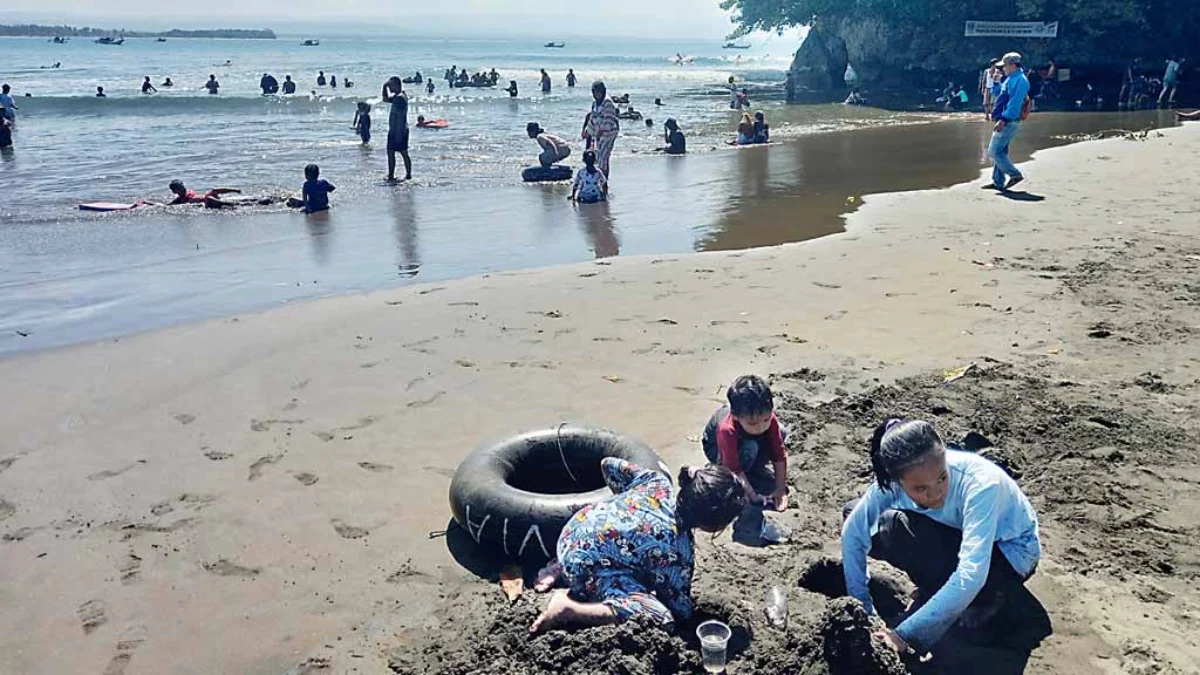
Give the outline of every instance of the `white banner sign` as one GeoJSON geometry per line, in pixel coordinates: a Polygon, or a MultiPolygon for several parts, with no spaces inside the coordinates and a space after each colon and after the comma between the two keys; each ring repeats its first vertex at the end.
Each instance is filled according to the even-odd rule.
{"type": "Polygon", "coordinates": [[[1058,33],[1058,22],[1006,22],[984,21],[968,21],[965,25],[965,37],[1005,37],[1028,38],[1056,38],[1058,33]]]}

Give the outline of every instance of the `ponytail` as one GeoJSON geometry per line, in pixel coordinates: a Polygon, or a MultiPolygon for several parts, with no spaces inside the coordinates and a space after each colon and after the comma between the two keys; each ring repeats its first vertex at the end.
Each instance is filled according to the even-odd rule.
{"type": "Polygon", "coordinates": [[[923,462],[930,453],[941,451],[944,447],[943,442],[933,425],[923,420],[903,421],[897,418],[890,418],[876,427],[872,436],[870,448],[870,459],[875,480],[882,490],[889,491],[896,486],[904,472],[909,468],[923,462]]]}
{"type": "Polygon", "coordinates": [[[716,465],[710,465],[696,470],[686,466],[681,468],[678,477],[679,488],[676,503],[676,511],[681,529],[699,528],[711,532],[717,532],[727,527],[741,512],[745,504],[744,490],[727,467],[716,465]]]}

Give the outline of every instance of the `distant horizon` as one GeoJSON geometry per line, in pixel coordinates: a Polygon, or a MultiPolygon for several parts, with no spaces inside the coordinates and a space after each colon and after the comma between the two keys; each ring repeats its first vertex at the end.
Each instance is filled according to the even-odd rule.
{"type": "MultiPolygon", "coordinates": [[[[189,15],[165,16],[159,11],[141,13],[124,10],[99,16],[88,8],[75,11],[53,10],[11,11],[0,14],[0,24],[66,25],[111,30],[149,31],[211,29],[270,29],[281,35],[302,35],[306,37],[363,36],[389,35],[446,38],[462,37],[529,38],[556,40],[599,37],[655,39],[724,40],[735,28],[727,13],[720,10],[715,0],[706,8],[702,0],[697,6],[681,10],[671,21],[647,22],[639,12],[628,11],[581,22],[575,8],[556,7],[540,10],[485,9],[469,16],[445,12],[404,15],[375,15],[299,16],[292,12],[286,17],[249,12],[244,15],[201,16],[189,15]]],[[[476,0],[475,4],[488,4],[492,0],[476,0]]],[[[669,3],[690,0],[664,0],[669,3]]]]}

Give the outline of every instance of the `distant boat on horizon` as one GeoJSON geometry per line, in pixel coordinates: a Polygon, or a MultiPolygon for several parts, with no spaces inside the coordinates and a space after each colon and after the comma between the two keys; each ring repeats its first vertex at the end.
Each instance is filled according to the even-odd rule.
{"type": "Polygon", "coordinates": [[[545,43],[544,48],[565,48],[565,42],[552,42],[545,43]]]}
{"type": "Polygon", "coordinates": [[[102,37],[95,40],[96,44],[104,45],[119,46],[124,43],[124,38],[115,38],[105,36],[107,37],[102,37]]]}
{"type": "Polygon", "coordinates": [[[156,39],[156,42],[164,43],[167,42],[167,39],[162,37],[160,37],[156,39]]]}
{"type": "Polygon", "coordinates": [[[310,40],[305,40],[302,46],[320,46],[320,41],[316,40],[308,39],[310,40]]]}
{"type": "Polygon", "coordinates": [[[722,49],[726,49],[747,50],[751,48],[751,45],[744,43],[740,43],[728,42],[723,45],[722,49]]]}

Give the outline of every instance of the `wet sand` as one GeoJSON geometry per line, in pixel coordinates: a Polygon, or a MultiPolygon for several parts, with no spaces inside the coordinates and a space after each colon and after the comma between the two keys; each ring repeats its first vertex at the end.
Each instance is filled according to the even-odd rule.
{"type": "MultiPolygon", "coordinates": [[[[335,192],[333,212],[310,219],[296,213],[224,214],[191,209],[166,215],[153,212],[56,223],[6,224],[0,238],[0,355],[127,335],[183,322],[261,309],[293,301],[613,256],[739,249],[802,241],[842,231],[842,215],[855,209],[862,195],[948,186],[975,177],[983,164],[989,128],[974,115],[925,125],[875,128],[812,135],[766,147],[698,152],[683,158],[637,157],[614,166],[614,199],[606,205],[575,209],[566,200],[568,187],[524,185],[467,192],[424,185],[379,188],[371,195],[346,198],[335,192]]],[[[1026,159],[1034,150],[1066,142],[1055,136],[1120,127],[1134,129],[1175,123],[1169,111],[1119,114],[1037,114],[1014,145],[1014,156],[1026,159]]],[[[803,115],[804,108],[796,105],[787,114],[803,115]]]]}
{"type": "MultiPolygon", "coordinates": [[[[1045,151],[1029,166],[1029,190],[1044,202],[1011,201],[967,183],[950,189],[875,196],[848,219],[847,233],[798,244],[747,251],[620,258],[483,276],[313,302],[0,361],[5,390],[0,482],[0,673],[374,673],[442,654],[442,664],[461,663],[490,625],[511,627],[534,607],[500,608],[495,586],[458,564],[445,539],[428,536],[448,526],[448,480],[460,459],[476,445],[567,420],[614,428],[647,441],[674,466],[701,459],[693,441],[730,379],[747,371],[772,375],[786,416],[799,429],[788,478],[797,500],[786,521],[799,534],[793,545],[759,554],[722,539],[702,543],[698,600],[724,613],[736,603],[753,623],[766,578],[797,580],[818,554],[836,552],[838,504],[865,486],[864,429],[886,413],[934,416],[949,436],[975,430],[997,440],[1018,469],[1042,520],[1046,555],[1031,586],[1050,614],[1056,633],[1032,654],[1030,673],[1195,672],[1200,621],[1195,523],[1200,513],[1196,275],[1200,273],[1195,211],[1200,126],[1135,141],[1113,140],[1045,151]],[[943,389],[941,372],[974,361],[977,373],[943,389]]],[[[764,633],[734,664],[767,670],[772,658],[800,658],[764,633]]],[[[512,653],[556,659],[553,635],[512,653]]],[[[795,591],[797,607],[818,617],[821,599],[795,591]]],[[[629,663],[622,658],[590,654],[587,663],[629,663]]],[[[468,660],[464,673],[489,664],[468,660]]]]}

